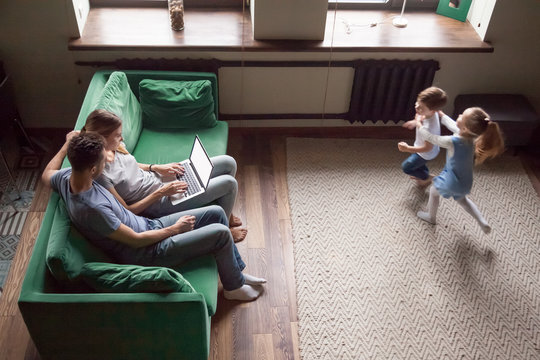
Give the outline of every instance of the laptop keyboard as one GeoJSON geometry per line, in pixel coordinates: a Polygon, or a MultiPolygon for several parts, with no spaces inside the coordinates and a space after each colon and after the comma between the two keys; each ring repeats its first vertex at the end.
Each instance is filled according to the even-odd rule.
{"type": "Polygon", "coordinates": [[[198,192],[201,190],[201,187],[198,180],[191,167],[189,163],[184,164],[185,173],[181,176],[177,176],[178,181],[183,181],[187,183],[188,184],[188,188],[186,189],[185,196],[189,196],[198,192]]]}

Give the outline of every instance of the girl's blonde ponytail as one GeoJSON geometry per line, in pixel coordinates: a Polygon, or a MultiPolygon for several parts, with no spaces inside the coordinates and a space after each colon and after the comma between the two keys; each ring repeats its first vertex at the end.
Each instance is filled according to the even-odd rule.
{"type": "Polygon", "coordinates": [[[487,126],[482,134],[476,139],[475,144],[475,164],[482,164],[485,160],[496,157],[504,152],[504,142],[503,138],[502,133],[497,123],[489,120],[487,120],[487,126]]]}

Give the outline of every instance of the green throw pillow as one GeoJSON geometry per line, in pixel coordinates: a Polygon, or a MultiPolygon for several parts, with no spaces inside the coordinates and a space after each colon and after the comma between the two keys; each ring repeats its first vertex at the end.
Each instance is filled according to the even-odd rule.
{"type": "Polygon", "coordinates": [[[215,113],[211,82],[209,80],[187,81],[157,80],[145,79],[139,83],[139,95],[143,116],[143,122],[145,126],[161,129],[191,129],[210,128],[217,125],[217,121],[215,113]]]}
{"type": "Polygon", "coordinates": [[[193,293],[195,291],[189,282],[179,273],[169,268],[161,267],[149,267],[133,265],[124,265],[105,263],[90,262],[85,264],[81,270],[81,277],[89,286],[98,291],[103,292],[123,293],[152,292],[176,292],[193,293]]]}
{"type": "Polygon", "coordinates": [[[133,151],[136,145],[142,130],[142,113],[140,105],[136,97],[131,90],[125,73],[116,71],[112,73],[104,87],[95,107],[95,109],[103,109],[112,112],[122,119],[122,134],[126,147],[129,152],[133,151]]]}
{"type": "MultiPolygon", "coordinates": [[[[65,285],[69,283],[76,282],[82,268],[87,261],[111,261],[111,259],[85,239],[72,225],[63,200],[59,199],[57,204],[51,228],[46,254],[46,263],[51,273],[58,282],[65,285]]],[[[51,199],[58,197],[58,194],[52,193],[51,199]]]]}

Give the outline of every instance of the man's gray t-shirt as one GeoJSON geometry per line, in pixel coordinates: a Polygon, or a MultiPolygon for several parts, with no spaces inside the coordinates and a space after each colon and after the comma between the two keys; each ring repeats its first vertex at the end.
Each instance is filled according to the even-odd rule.
{"type": "Polygon", "coordinates": [[[65,203],[71,220],[75,226],[87,239],[110,255],[116,257],[121,260],[126,253],[133,253],[133,248],[116,241],[107,238],[110,234],[116,230],[123,224],[132,229],[138,233],[150,230],[149,224],[147,219],[136,215],[124,208],[112,194],[97,182],[93,181],[93,186],[87,191],[76,194],[72,194],[70,190],[70,182],[71,168],[66,168],[60,170],[51,177],[51,185],[53,189],[58,192],[63,199],[65,203]]]}

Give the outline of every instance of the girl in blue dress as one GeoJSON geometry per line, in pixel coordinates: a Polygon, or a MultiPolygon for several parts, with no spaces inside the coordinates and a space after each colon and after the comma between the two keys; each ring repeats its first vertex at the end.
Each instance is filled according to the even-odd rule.
{"type": "Polygon", "coordinates": [[[474,217],[486,234],[490,232],[491,228],[476,206],[467,196],[470,192],[473,181],[473,165],[482,163],[487,159],[500,155],[504,150],[504,144],[501,132],[497,123],[491,121],[488,114],[482,108],[474,107],[465,110],[455,121],[440,111],[441,123],[453,132],[453,136],[440,136],[432,134],[419,121],[417,125],[422,135],[428,142],[447,149],[446,164],[441,174],[433,179],[433,184],[430,189],[427,212],[420,211],[416,214],[423,220],[436,225],[436,217],[440,195],[446,198],[452,197],[470,214],[474,217]]]}

